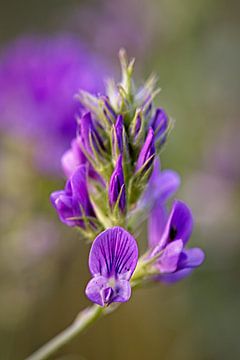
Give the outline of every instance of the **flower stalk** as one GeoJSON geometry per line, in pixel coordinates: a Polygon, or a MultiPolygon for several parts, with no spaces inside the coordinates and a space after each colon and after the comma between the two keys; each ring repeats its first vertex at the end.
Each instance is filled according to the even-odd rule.
{"type": "Polygon", "coordinates": [[[63,159],[64,171],[68,178],[64,190],[56,191],[51,195],[51,201],[58,214],[60,220],[67,226],[74,226],[88,239],[93,240],[89,256],[89,268],[91,276],[85,290],[86,297],[96,305],[82,311],[71,325],[26,360],[42,360],[47,359],[60,348],[80,334],[101,317],[113,311],[121,304],[130,300],[132,290],[158,281],[167,282],[174,282],[187,276],[204,261],[204,254],[200,248],[187,249],[186,245],[192,233],[193,221],[191,210],[183,202],[175,200],[170,213],[167,208],[167,201],[177,190],[180,183],[178,174],[170,170],[160,171],[159,151],[168,138],[170,120],[163,108],[154,109],[153,100],[157,93],[155,77],[151,77],[142,88],[137,89],[132,78],[134,59],[128,63],[125,51],[120,50],[120,60],[122,71],[122,82],[116,85],[114,81],[108,82],[106,95],[96,96],[81,91],[79,96],[86,111],[78,120],[78,133],[63,159]],[[138,244],[133,234],[139,227],[143,216],[148,219],[148,247],[143,255],[139,258],[138,244]]]}

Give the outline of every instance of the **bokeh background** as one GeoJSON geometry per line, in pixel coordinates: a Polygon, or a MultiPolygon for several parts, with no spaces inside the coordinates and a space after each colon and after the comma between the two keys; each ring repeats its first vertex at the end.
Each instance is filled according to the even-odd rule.
{"type": "MultiPolygon", "coordinates": [[[[157,100],[177,122],[161,159],[163,168],[172,168],[180,173],[183,183],[177,195],[192,207],[196,221],[192,244],[204,248],[207,257],[204,265],[189,278],[173,286],[158,285],[148,290],[141,290],[132,297],[131,301],[109,317],[101,320],[84,334],[62,349],[54,358],[75,360],[80,359],[219,360],[240,358],[239,332],[240,328],[240,237],[239,233],[240,125],[240,74],[239,70],[240,56],[240,3],[234,0],[141,0],[77,1],[69,0],[15,1],[8,2],[1,0],[0,27],[0,204],[0,360],[21,360],[69,324],[81,308],[89,304],[84,295],[84,288],[89,276],[87,266],[88,248],[76,232],[60,223],[49,203],[50,192],[63,186],[64,178],[60,171],[60,155],[68,146],[72,132],[65,129],[66,121],[70,123],[76,110],[72,92],[76,92],[80,86],[99,92],[103,85],[101,78],[110,75],[119,76],[117,52],[123,45],[130,55],[137,57],[136,74],[140,84],[147,74],[157,72],[162,90],[157,100]],[[66,103],[71,113],[62,114],[66,103]]],[[[143,223],[142,244],[146,241],[143,223]]]]}

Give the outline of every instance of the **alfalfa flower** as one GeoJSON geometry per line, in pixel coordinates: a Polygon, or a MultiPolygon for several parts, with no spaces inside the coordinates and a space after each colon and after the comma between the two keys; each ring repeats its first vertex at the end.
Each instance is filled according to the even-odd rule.
{"type": "Polygon", "coordinates": [[[136,267],[138,259],[138,249],[136,241],[132,235],[121,227],[114,227],[106,230],[97,236],[92,245],[89,257],[89,268],[93,277],[89,282],[86,288],[86,295],[91,301],[101,306],[109,305],[114,302],[125,302],[129,300],[131,293],[130,279],[136,267]]]}
{"type": "Polygon", "coordinates": [[[56,210],[61,221],[65,224],[69,226],[77,226],[81,228],[86,228],[86,222],[89,224],[88,220],[95,217],[94,211],[91,203],[89,197],[87,186],[87,171],[86,166],[81,166],[77,168],[77,169],[67,181],[64,190],[56,191],[51,194],[50,198],[53,205],[56,210]]]}
{"type": "Polygon", "coordinates": [[[157,259],[154,266],[160,274],[156,276],[156,279],[167,282],[174,282],[190,274],[193,270],[195,268],[201,265],[204,260],[204,252],[198,248],[185,249],[193,229],[193,219],[191,211],[186,204],[180,201],[176,200],[173,205],[172,209],[167,219],[166,220],[162,205],[156,204],[150,215],[149,229],[149,244],[151,251],[151,257],[157,259]]]}

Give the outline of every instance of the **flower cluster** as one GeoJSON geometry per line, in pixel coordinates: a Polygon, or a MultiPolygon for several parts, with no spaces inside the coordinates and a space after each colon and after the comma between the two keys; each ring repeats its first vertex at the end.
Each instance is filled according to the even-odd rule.
{"type": "Polygon", "coordinates": [[[125,53],[122,49],[120,56],[122,71],[122,81],[117,85],[113,80],[109,80],[106,87],[106,94],[96,96],[83,90],[77,96],[84,106],[85,111],[77,120],[77,133],[71,144],[71,148],[62,156],[62,164],[67,180],[64,190],[51,193],[51,201],[63,223],[77,228],[84,236],[93,242],[89,258],[89,267],[93,277],[87,285],[86,294],[90,300],[102,306],[108,305],[114,302],[126,302],[131,294],[131,287],[150,281],[159,281],[172,282],[184,277],[204,261],[204,253],[199,248],[185,249],[192,231],[193,223],[190,209],[183,202],[175,200],[169,215],[167,208],[167,201],[178,189],[180,182],[178,174],[170,170],[160,171],[159,154],[167,139],[172,123],[164,109],[154,107],[154,99],[157,93],[155,77],[151,77],[142,88],[136,88],[132,78],[134,60],[128,61],[125,53]],[[133,235],[144,219],[148,219],[149,236],[147,252],[138,259],[138,250],[137,243],[133,235]]]}

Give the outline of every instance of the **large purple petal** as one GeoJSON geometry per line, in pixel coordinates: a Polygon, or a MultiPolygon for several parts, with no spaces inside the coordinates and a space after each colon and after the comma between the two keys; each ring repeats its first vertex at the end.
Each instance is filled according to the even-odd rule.
{"type": "Polygon", "coordinates": [[[101,275],[107,278],[113,277],[122,279],[129,280],[131,276],[135,269],[137,263],[138,257],[138,249],[136,241],[133,236],[121,227],[113,227],[115,228],[110,228],[99,234],[93,243],[90,253],[89,258],[89,268],[92,275],[101,275]]]}

